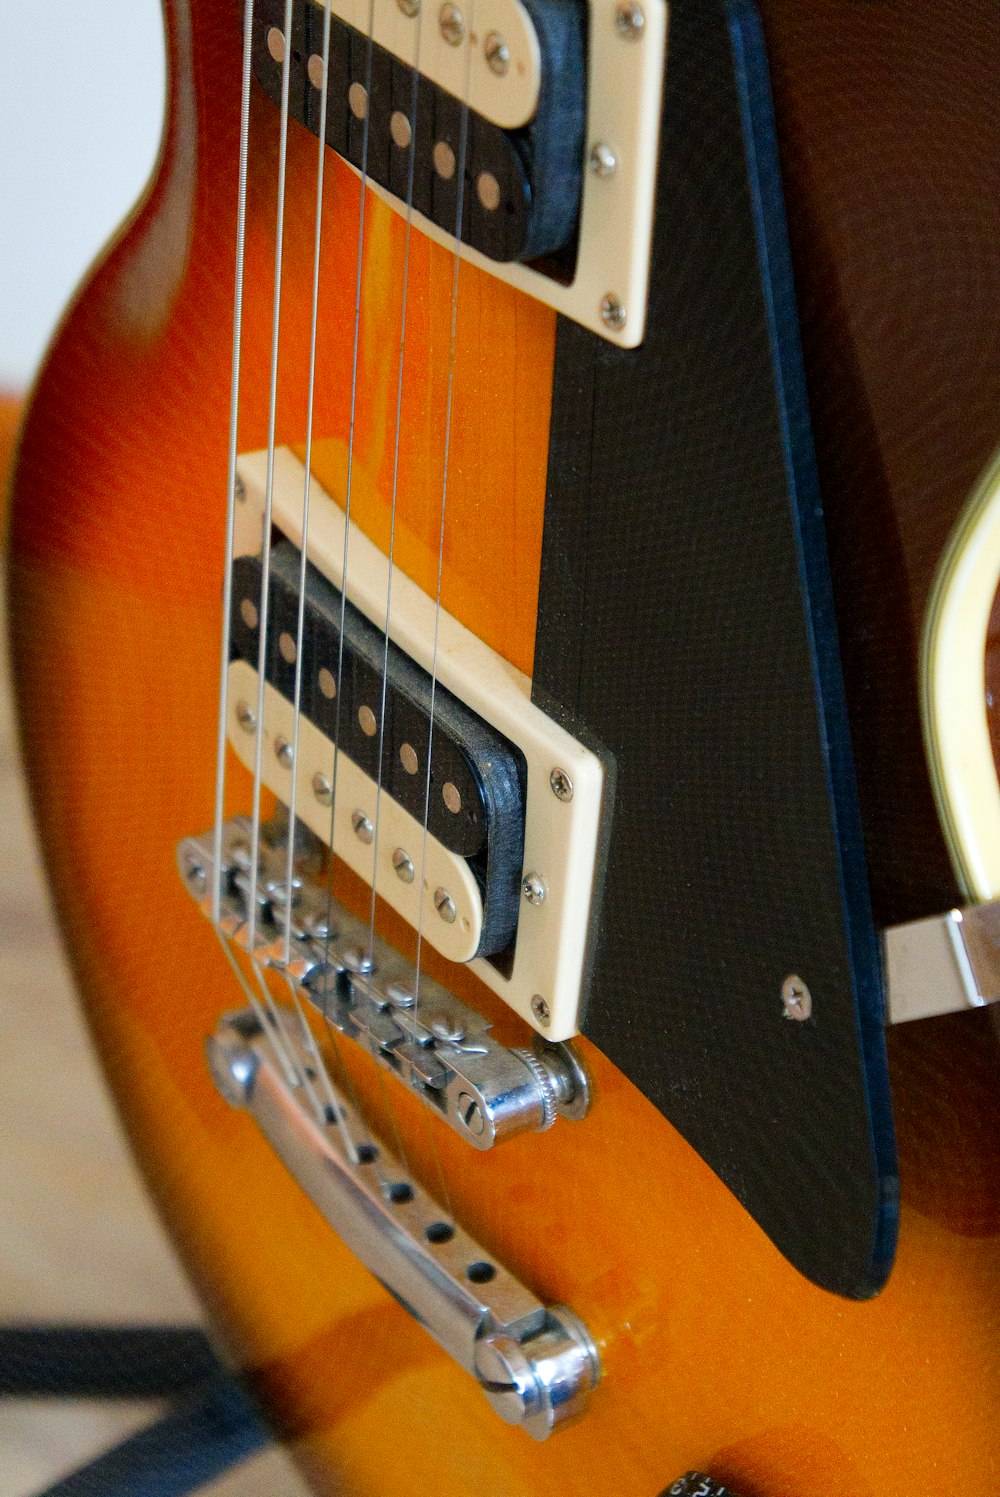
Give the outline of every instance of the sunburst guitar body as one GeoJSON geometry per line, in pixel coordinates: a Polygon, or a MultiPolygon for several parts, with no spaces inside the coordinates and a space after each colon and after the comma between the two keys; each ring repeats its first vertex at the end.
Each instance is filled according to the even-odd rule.
{"type": "Polygon", "coordinates": [[[151,1190],[226,1349],[316,1491],[368,1497],[640,1497],[725,1489],[740,1497],[893,1497],[1000,1488],[1000,1056],[989,1001],[999,997],[1000,796],[997,785],[1000,373],[1000,29],[994,5],[710,0],[334,5],[302,0],[165,0],[170,95],[161,156],[149,192],[68,310],[33,393],[11,490],[9,598],[25,758],[57,909],[102,1060],[151,1190]]]}

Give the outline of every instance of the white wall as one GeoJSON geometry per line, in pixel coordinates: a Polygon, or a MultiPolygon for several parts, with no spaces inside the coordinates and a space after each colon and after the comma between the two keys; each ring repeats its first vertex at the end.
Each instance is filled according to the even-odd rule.
{"type": "Polygon", "coordinates": [[[0,386],[20,387],[29,380],[60,312],[89,263],[142,190],[154,162],[159,142],[164,92],[163,31],[158,0],[0,0],[0,386]]]}

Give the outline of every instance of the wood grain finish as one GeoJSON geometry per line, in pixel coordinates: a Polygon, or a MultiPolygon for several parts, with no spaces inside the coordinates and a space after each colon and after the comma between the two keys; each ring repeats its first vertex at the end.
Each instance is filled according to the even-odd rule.
{"type": "MultiPolygon", "coordinates": [[[[903,1231],[897,1268],[886,1292],[872,1304],[843,1303],[800,1279],[666,1121],[590,1047],[598,1103],[588,1121],[477,1156],[442,1127],[434,1131],[456,1214],[542,1297],[569,1302],[598,1335],[607,1374],[585,1422],[542,1447],[498,1423],[473,1385],[341,1247],[245,1119],[221,1104],[205,1071],[201,1047],[219,1012],[239,1001],[220,951],[174,874],[173,850],[180,836],[210,824],[223,518],[239,57],[236,5],[168,3],[172,113],[159,180],[144,209],[77,305],[45,369],[26,431],[12,528],[15,655],[32,784],[56,899],[100,1051],[160,1207],[216,1321],[270,1405],[316,1490],[368,1497],[613,1497],[656,1493],[689,1467],[706,1468],[745,1497],[912,1497],[948,1480],[991,1489],[1000,1481],[1000,1125],[996,1104],[996,1047],[988,1014],[937,1022],[893,1038],[894,1079],[904,1173],[903,1231]]],[[[533,576],[543,499],[553,318],[463,269],[458,404],[463,430],[450,498],[444,593],[449,607],[518,663],[530,662],[533,576]]],[[[416,252],[422,337],[414,338],[407,391],[406,514],[399,558],[419,573],[441,457],[442,318],[448,294],[437,250],[416,252]]],[[[318,428],[320,474],[336,473],[346,432],[345,375],[357,187],[339,168],[330,174],[318,428]]],[[[273,209],[274,116],[255,110],[242,448],[264,445],[273,209]]],[[[312,139],[293,129],[279,442],[302,440],[314,157],[312,139]]],[[[398,289],[368,307],[358,445],[363,516],[377,538],[384,505],[396,362],[391,309],[398,289]]],[[[405,1096],[394,1102],[417,1173],[434,1183],[429,1132],[405,1096]]],[[[400,224],[375,209],[367,271],[389,273],[400,249],[400,224]]],[[[363,1100],[386,1128],[385,1101],[369,1067],[354,1067],[363,1100]]],[[[230,774],[230,810],[247,806],[247,780],[230,774]]]]}

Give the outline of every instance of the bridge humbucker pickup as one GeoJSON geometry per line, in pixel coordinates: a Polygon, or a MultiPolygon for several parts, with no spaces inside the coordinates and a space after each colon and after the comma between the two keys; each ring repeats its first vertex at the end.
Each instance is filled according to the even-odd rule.
{"type": "MultiPolygon", "coordinates": [[[[302,713],[333,742],[338,740],[344,754],[419,822],[424,822],[428,745],[431,740],[431,778],[427,828],[447,849],[468,860],[483,897],[483,923],[478,955],[501,959],[515,938],[519,914],[524,842],[526,769],[523,753],[438,684],[435,690],[433,736],[430,731],[431,677],[390,640],[387,657],[384,634],[350,604],[345,604],[342,670],[340,644],[341,594],[310,564],[307,570],[301,701],[302,713]],[[383,693],[383,665],[387,662],[384,733],[379,732],[383,693]]],[[[300,565],[300,552],[287,540],[276,545],[270,558],[267,681],[289,702],[294,702],[300,565]]],[[[231,656],[257,667],[259,646],[258,607],[261,598],[262,564],[259,557],[241,557],[234,563],[231,656]]]]}
{"type": "MultiPolygon", "coordinates": [[[[572,277],[582,189],[586,95],[583,9],[573,0],[523,0],[538,37],[541,73],[537,104],[533,117],[516,129],[506,129],[469,107],[461,227],[462,241],[496,262],[552,260],[561,277],[572,277]]],[[[331,19],[329,76],[326,121],[320,119],[321,97],[315,68],[323,53],[324,7],[315,0],[295,0],[289,66],[289,113],[384,190],[405,201],[408,191],[410,150],[413,154],[412,206],[447,234],[455,234],[459,215],[457,165],[462,159],[463,101],[426,76],[418,76],[414,116],[414,67],[334,15],[331,19]]],[[[254,22],[253,67],[259,83],[272,102],[281,103],[284,46],[278,42],[284,22],[285,0],[257,0],[254,22]]],[[[429,11],[425,25],[438,29],[438,15],[429,11]]]]}

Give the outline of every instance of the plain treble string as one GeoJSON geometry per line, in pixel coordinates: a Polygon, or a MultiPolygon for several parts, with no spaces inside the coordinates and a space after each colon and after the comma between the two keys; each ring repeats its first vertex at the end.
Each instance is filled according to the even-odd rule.
{"type": "MultiPolygon", "coordinates": [[[[314,1066],[325,1097],[327,1118],[336,1122],[349,1158],[356,1164],[359,1154],[325,1063],[301,1004],[296,983],[287,971],[291,957],[296,820],[299,772],[299,750],[310,512],[311,466],[313,441],[324,193],[326,152],[325,129],[319,132],[308,381],[308,404],[302,509],[298,607],[296,636],[291,779],[285,881],[287,896],[284,917],[284,972],[314,1066]]],[[[320,120],[325,123],[327,115],[332,10],[326,5],[324,12],[320,98],[320,120]]]]}
{"type": "MultiPolygon", "coordinates": [[[[456,356],[459,276],[461,263],[460,248],[463,234],[471,77],[471,47],[467,53],[457,168],[457,191],[455,245],[453,254],[449,351],[443,460],[439,521],[439,539],[435,601],[435,620],[432,653],[431,684],[420,871],[420,889],[424,887],[427,859],[433,741],[437,684],[445,532],[454,402],[454,380],[456,356]]],[[[414,1015],[419,1015],[424,906],[422,898],[419,903],[415,967],[414,1015]]],[[[453,1219],[453,1210],[442,1167],[438,1159],[438,1172],[449,1217],[453,1219]]],[[[469,31],[474,34],[474,3],[469,4],[469,31]]]]}

